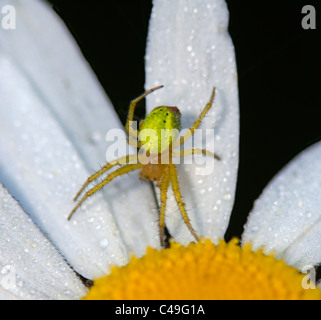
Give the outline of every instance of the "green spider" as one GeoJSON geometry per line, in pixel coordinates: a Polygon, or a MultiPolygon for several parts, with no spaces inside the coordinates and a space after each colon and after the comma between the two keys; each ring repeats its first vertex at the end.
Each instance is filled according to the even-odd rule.
{"type": "Polygon", "coordinates": [[[188,218],[179,188],[179,185],[176,165],[172,163],[172,158],[186,155],[201,154],[214,157],[215,159],[220,160],[219,156],[205,149],[194,148],[185,150],[173,151],[194,134],[194,132],[199,126],[202,120],[212,106],[215,94],[215,86],[213,89],[210,99],[197,119],[187,132],[177,140],[177,133],[180,129],[180,119],[181,115],[178,107],[164,106],[157,107],[150,112],[144,120],[140,122],[138,131],[133,128],[132,124],[135,108],[138,102],[154,91],[163,87],[162,85],[148,90],[137,98],[131,101],[126,126],[126,131],[128,135],[127,143],[136,146],[140,152],[136,154],[121,157],[104,165],[103,167],[88,178],[74,198],[75,202],[88,185],[100,176],[113,167],[119,165],[120,167],[106,176],[103,181],[99,183],[86,192],[68,216],[68,221],[75,212],[86,199],[101,189],[115,178],[123,175],[134,170],[141,169],[139,176],[141,180],[154,181],[160,189],[160,200],[161,198],[159,225],[160,241],[162,247],[164,245],[165,212],[167,196],[167,191],[171,183],[174,195],[183,219],[193,236],[198,241],[199,239],[188,218]],[[165,140],[161,133],[163,129],[172,130],[175,134],[167,135],[165,140]],[[149,134],[142,134],[147,131],[149,134]],[[162,140],[157,138],[162,136],[162,140]]]}

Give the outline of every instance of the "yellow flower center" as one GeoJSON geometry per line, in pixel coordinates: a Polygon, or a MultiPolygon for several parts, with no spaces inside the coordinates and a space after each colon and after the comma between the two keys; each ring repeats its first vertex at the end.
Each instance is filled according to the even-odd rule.
{"type": "Polygon", "coordinates": [[[226,244],[222,239],[217,246],[209,240],[203,240],[185,247],[173,242],[170,249],[159,250],[148,248],[146,255],[141,258],[132,258],[129,264],[123,267],[113,267],[110,275],[96,280],[84,299],[187,299],[321,299],[321,292],[318,288],[314,289],[304,289],[301,284],[304,276],[296,269],[287,265],[281,260],[277,260],[271,255],[266,255],[259,251],[253,252],[249,244],[241,248],[235,239],[226,244]]]}

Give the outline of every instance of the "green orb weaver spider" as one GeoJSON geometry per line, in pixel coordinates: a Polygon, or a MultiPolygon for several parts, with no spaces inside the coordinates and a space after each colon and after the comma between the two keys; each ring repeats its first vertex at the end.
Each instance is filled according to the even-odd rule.
{"type": "Polygon", "coordinates": [[[167,191],[171,183],[174,195],[183,219],[188,228],[198,242],[199,239],[189,220],[180,192],[176,165],[172,162],[172,158],[195,154],[202,154],[220,160],[219,156],[205,149],[194,148],[185,150],[173,151],[191,137],[199,126],[202,120],[212,106],[215,94],[215,86],[213,88],[210,99],[194,123],[184,135],[177,139],[177,136],[170,136],[168,140],[164,143],[159,139],[161,131],[165,129],[170,130],[174,129],[178,131],[180,128],[180,119],[181,115],[178,107],[165,106],[161,106],[154,108],[139,125],[139,130],[135,130],[132,126],[135,108],[138,102],[154,91],[163,87],[162,85],[148,90],[137,98],[131,101],[126,126],[126,131],[128,135],[128,143],[144,151],[144,155],[149,157],[154,161],[143,162],[139,154],[128,155],[117,159],[106,164],[99,170],[89,177],[75,196],[74,201],[78,199],[88,185],[110,169],[119,164],[120,167],[106,176],[103,181],[99,183],[86,192],[73,209],[68,217],[68,221],[86,199],[101,189],[115,178],[123,175],[129,172],[140,169],[139,177],[144,180],[150,181],[154,181],[160,189],[160,197],[161,203],[160,207],[159,230],[161,246],[164,246],[165,212],[167,196],[167,191]],[[151,130],[156,132],[155,136],[149,136],[149,140],[140,134],[145,130],[151,130]],[[165,154],[168,161],[163,161],[165,154]]]}

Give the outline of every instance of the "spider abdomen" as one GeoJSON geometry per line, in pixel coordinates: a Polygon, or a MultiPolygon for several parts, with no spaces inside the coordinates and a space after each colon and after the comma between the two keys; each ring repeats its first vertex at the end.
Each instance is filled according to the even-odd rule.
{"type": "Polygon", "coordinates": [[[149,181],[153,181],[158,183],[161,182],[164,175],[169,170],[169,166],[166,164],[156,163],[158,164],[149,163],[147,164],[142,166],[141,170],[139,174],[140,179],[149,181]]]}

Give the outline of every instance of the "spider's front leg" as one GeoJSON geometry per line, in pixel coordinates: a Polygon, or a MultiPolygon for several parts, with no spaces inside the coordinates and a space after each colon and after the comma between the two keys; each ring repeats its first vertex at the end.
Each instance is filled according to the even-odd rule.
{"type": "Polygon", "coordinates": [[[179,188],[178,177],[176,168],[174,164],[170,164],[170,177],[175,198],[182,216],[185,223],[197,241],[199,240],[199,238],[193,228],[188,217],[187,213],[185,209],[185,206],[182,200],[181,194],[179,188]]]}
{"type": "Polygon", "coordinates": [[[184,143],[187,139],[193,135],[195,130],[200,126],[201,122],[207,113],[210,109],[212,107],[215,95],[215,87],[213,87],[212,93],[209,101],[205,106],[201,113],[197,119],[194,123],[181,138],[176,140],[173,145],[173,150],[184,143]]]}
{"type": "Polygon", "coordinates": [[[193,149],[186,149],[178,151],[172,153],[172,157],[179,157],[189,155],[198,154],[202,154],[208,156],[214,157],[217,160],[221,160],[220,156],[205,149],[195,148],[191,148],[193,149]]]}
{"type": "Polygon", "coordinates": [[[133,117],[134,117],[134,113],[137,103],[143,99],[149,94],[154,91],[163,87],[163,84],[159,86],[155,87],[148,90],[144,93],[135,99],[130,102],[129,110],[126,125],[126,131],[128,135],[128,143],[137,147],[137,146],[138,140],[137,142],[139,132],[132,127],[133,117]]]}
{"type": "Polygon", "coordinates": [[[121,157],[106,164],[99,170],[97,171],[89,177],[88,177],[86,181],[76,195],[73,200],[76,201],[80,195],[84,190],[91,182],[95,180],[104,173],[113,167],[117,165],[125,164],[131,162],[137,162],[137,156],[136,154],[134,155],[129,155],[121,157]]]}
{"type": "MultiPolygon", "coordinates": [[[[141,168],[141,163],[135,163],[133,164],[128,164],[119,168],[111,173],[101,182],[92,188],[88,191],[84,195],[73,209],[69,215],[67,219],[70,220],[72,216],[75,212],[87,198],[91,196],[102,188],[116,177],[141,168]]],[[[74,200],[76,200],[87,186],[88,184],[96,179],[105,172],[114,166],[130,162],[137,161],[137,155],[129,155],[117,159],[107,164],[98,171],[88,178],[82,187],[76,195],[74,200]]]]}
{"type": "Polygon", "coordinates": [[[165,218],[165,212],[167,196],[167,191],[169,186],[170,180],[170,171],[169,166],[166,166],[162,180],[161,180],[159,185],[160,189],[160,196],[161,202],[160,213],[159,224],[160,242],[162,247],[166,246],[165,245],[164,240],[165,218]]]}

